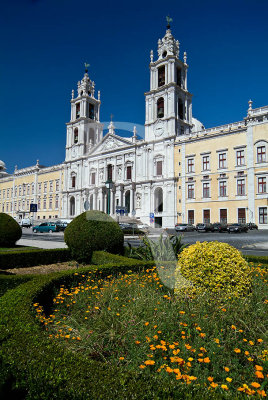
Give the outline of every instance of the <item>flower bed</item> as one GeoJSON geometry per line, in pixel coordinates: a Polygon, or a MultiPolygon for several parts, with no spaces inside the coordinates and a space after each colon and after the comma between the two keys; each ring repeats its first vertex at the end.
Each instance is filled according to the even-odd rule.
{"type": "Polygon", "coordinates": [[[189,302],[178,303],[173,296],[161,283],[155,270],[149,265],[146,273],[140,262],[134,263],[111,264],[61,273],[46,277],[40,277],[7,292],[1,300],[1,332],[2,345],[1,356],[3,365],[2,378],[6,392],[19,388],[21,394],[29,399],[191,399],[228,398],[232,399],[251,396],[263,397],[267,378],[266,340],[267,324],[267,271],[261,268],[254,268],[253,294],[245,299],[228,300],[224,305],[213,304],[204,298],[189,302]]]}

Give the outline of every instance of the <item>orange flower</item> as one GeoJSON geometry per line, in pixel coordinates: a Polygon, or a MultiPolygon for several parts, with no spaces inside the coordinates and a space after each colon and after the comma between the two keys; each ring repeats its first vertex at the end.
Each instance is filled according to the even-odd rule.
{"type": "Polygon", "coordinates": [[[262,372],[257,370],[256,372],[255,370],[255,374],[257,378],[262,379],[264,378],[264,376],[262,372]]]}
{"type": "Polygon", "coordinates": [[[147,360],[143,363],[146,365],[154,365],[155,363],[155,361],[153,360],[147,360]]]}
{"type": "Polygon", "coordinates": [[[145,322],[145,324],[143,325],[148,326],[149,324],[149,322],[145,322]]]}
{"type": "Polygon", "coordinates": [[[213,380],[214,378],[210,376],[207,378],[209,382],[213,382],[213,380]]]}
{"type": "Polygon", "coordinates": [[[213,388],[215,388],[219,385],[217,383],[213,382],[209,385],[213,388]]]}
{"type": "Polygon", "coordinates": [[[245,355],[248,356],[250,353],[247,351],[245,351],[245,355]]]}
{"type": "Polygon", "coordinates": [[[224,369],[227,373],[228,372],[231,370],[227,367],[224,367],[224,369]]]}
{"type": "Polygon", "coordinates": [[[120,357],[119,360],[124,360],[124,357],[120,357]]]}
{"type": "Polygon", "coordinates": [[[264,341],[261,339],[257,339],[258,342],[261,343],[264,341]]]}
{"type": "Polygon", "coordinates": [[[234,352],[239,353],[241,353],[241,350],[237,348],[236,349],[235,347],[234,352]]]}
{"type": "Polygon", "coordinates": [[[257,382],[252,382],[251,385],[252,386],[255,388],[259,388],[261,385],[257,382]]]}
{"type": "Polygon", "coordinates": [[[139,368],[142,369],[143,369],[147,367],[144,365],[140,365],[139,368]]]}
{"type": "Polygon", "coordinates": [[[258,365],[255,365],[255,369],[258,371],[263,371],[263,367],[258,365]]]}
{"type": "Polygon", "coordinates": [[[205,357],[207,358],[204,358],[204,363],[209,363],[210,361],[209,357],[205,357]]]}
{"type": "Polygon", "coordinates": [[[264,390],[257,390],[257,393],[263,397],[266,397],[266,394],[264,390]]]}

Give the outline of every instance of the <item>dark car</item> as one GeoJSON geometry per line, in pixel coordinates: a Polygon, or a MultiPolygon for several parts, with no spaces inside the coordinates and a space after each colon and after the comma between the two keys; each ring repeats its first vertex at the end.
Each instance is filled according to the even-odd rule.
{"type": "Polygon", "coordinates": [[[64,231],[68,225],[68,223],[66,222],[56,221],[55,223],[57,226],[58,227],[58,231],[64,231]]]}
{"type": "Polygon", "coordinates": [[[253,229],[257,229],[258,231],[258,225],[257,225],[254,223],[248,223],[247,225],[248,229],[253,230],[253,229]]]}
{"type": "Polygon", "coordinates": [[[183,223],[179,223],[175,225],[175,229],[177,232],[180,231],[194,231],[195,229],[195,227],[191,224],[183,223]]]}
{"type": "Polygon", "coordinates": [[[227,229],[228,233],[236,233],[247,232],[248,230],[248,228],[246,224],[234,223],[229,225],[228,225],[227,229]]]}
{"type": "Polygon", "coordinates": [[[198,223],[196,226],[197,233],[198,232],[203,232],[201,231],[206,232],[213,232],[213,225],[210,223],[198,223]]]}
{"type": "Polygon", "coordinates": [[[215,223],[212,224],[213,228],[213,232],[227,232],[227,224],[221,223],[217,223],[219,222],[215,223]]]}

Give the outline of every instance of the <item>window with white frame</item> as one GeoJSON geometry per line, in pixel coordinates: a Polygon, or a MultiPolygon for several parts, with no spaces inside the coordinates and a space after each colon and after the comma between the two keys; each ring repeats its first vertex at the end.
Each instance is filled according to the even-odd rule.
{"type": "Polygon", "coordinates": [[[59,191],[59,181],[57,178],[56,183],[56,191],[59,191]]]}
{"type": "Polygon", "coordinates": [[[53,190],[53,181],[50,181],[50,184],[49,189],[51,193],[53,190]]]}
{"type": "Polygon", "coordinates": [[[55,200],[55,209],[58,209],[59,207],[59,197],[60,196],[56,195],[55,200]]]}
{"type": "Polygon", "coordinates": [[[44,196],[43,203],[43,209],[46,209],[46,196],[44,196]]]}
{"type": "Polygon", "coordinates": [[[209,182],[204,182],[203,185],[203,198],[209,198],[210,196],[210,186],[209,182]]]}
{"type": "Polygon", "coordinates": [[[240,196],[244,196],[245,194],[245,179],[237,179],[237,195],[240,196]]]}
{"type": "Polygon", "coordinates": [[[266,160],[266,146],[264,145],[262,145],[257,147],[257,161],[258,163],[265,162],[266,160]]]}
{"type": "Polygon", "coordinates": [[[5,189],[3,189],[3,199],[5,199],[5,189]]]}
{"type": "Polygon", "coordinates": [[[244,150],[237,150],[236,153],[236,164],[237,166],[241,166],[245,165],[245,154],[244,150]]]}
{"type": "Polygon", "coordinates": [[[52,209],[52,197],[50,197],[49,200],[49,209],[52,209]]]}
{"type": "Polygon", "coordinates": [[[227,153],[225,152],[221,153],[220,152],[218,156],[219,158],[219,169],[223,169],[227,167],[227,153]]]}
{"type": "Polygon", "coordinates": [[[162,176],[162,160],[158,160],[157,162],[156,160],[156,175],[158,176],[162,176]]]}
{"type": "Polygon", "coordinates": [[[27,187],[27,195],[31,194],[30,193],[30,184],[28,184],[27,187]]]}
{"type": "Polygon", "coordinates": [[[44,193],[48,192],[47,191],[47,182],[44,182],[44,193]]]}
{"type": "Polygon", "coordinates": [[[93,172],[91,174],[91,184],[94,185],[96,184],[96,174],[97,173],[93,172]]]}
{"type": "Polygon", "coordinates": [[[219,184],[219,196],[222,197],[226,197],[227,195],[227,182],[225,181],[220,181],[219,184]]]}
{"type": "Polygon", "coordinates": [[[187,172],[189,173],[194,172],[194,158],[188,158],[187,161],[187,172]]]}
{"type": "Polygon", "coordinates": [[[32,194],[34,194],[35,186],[33,182],[32,185],[32,194]]]}
{"type": "Polygon", "coordinates": [[[259,194],[266,193],[266,177],[259,177],[258,180],[258,192],[259,194]]]}
{"type": "Polygon", "coordinates": [[[259,210],[259,224],[266,224],[268,223],[267,218],[267,207],[260,207],[259,210]]]}
{"type": "Polygon", "coordinates": [[[9,198],[9,189],[7,189],[7,198],[9,198]]]}
{"type": "Polygon", "coordinates": [[[42,187],[42,183],[39,183],[38,186],[38,192],[41,193],[42,187]]]}
{"type": "Polygon", "coordinates": [[[202,165],[203,171],[211,170],[210,169],[210,156],[208,155],[206,155],[202,157],[202,165]]]}
{"type": "Polygon", "coordinates": [[[194,197],[194,184],[188,184],[187,187],[187,195],[188,199],[193,199],[194,197]]]}

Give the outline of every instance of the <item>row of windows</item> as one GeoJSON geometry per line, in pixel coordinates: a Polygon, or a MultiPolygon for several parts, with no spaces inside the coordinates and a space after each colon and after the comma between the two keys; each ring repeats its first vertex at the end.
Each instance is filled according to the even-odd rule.
{"type": "MultiPolygon", "coordinates": [[[[236,185],[236,189],[237,187],[236,193],[238,196],[242,196],[246,195],[246,182],[244,178],[242,179],[237,179],[236,185]]],[[[266,177],[261,177],[257,178],[257,193],[259,194],[263,194],[267,193],[267,190],[266,177]]],[[[226,197],[227,195],[227,181],[223,180],[222,180],[220,182],[219,180],[218,192],[218,196],[221,197],[226,197]]],[[[205,198],[210,198],[211,196],[211,191],[210,182],[204,182],[202,186],[202,197],[205,198]]],[[[187,186],[187,199],[191,199],[195,198],[195,184],[193,183],[188,183],[187,186]]]]}
{"type": "MultiPolygon", "coordinates": [[[[33,203],[33,199],[30,203],[30,199],[26,201],[20,201],[12,203],[13,202],[7,202],[2,204],[2,212],[18,211],[22,210],[23,211],[29,211],[31,206],[29,205],[33,203]],[[14,205],[14,210],[13,207],[13,203],[14,205]]],[[[53,209],[53,199],[51,198],[48,199],[44,198],[43,200],[43,204],[41,203],[41,199],[38,199],[37,205],[37,209],[39,210],[41,209],[41,205],[43,205],[43,209],[47,209],[47,205],[49,209],[53,209]]],[[[55,209],[59,209],[59,196],[56,196],[54,201],[55,209]]]]}
{"type": "MultiPolygon", "coordinates": [[[[25,184],[17,186],[15,186],[14,191],[14,197],[20,196],[30,195],[35,193],[35,184],[33,183],[31,184],[25,184]]],[[[13,197],[13,188],[9,188],[7,189],[3,189],[2,192],[2,199],[8,198],[6,199],[8,199],[13,197]]],[[[54,181],[50,181],[48,184],[48,182],[44,182],[43,187],[44,185],[44,192],[47,192],[48,186],[49,183],[49,192],[53,192],[54,190],[54,181]]],[[[58,191],[60,190],[59,180],[55,180],[55,190],[58,191]]],[[[38,191],[40,194],[42,187],[42,183],[38,183],[38,191]]],[[[0,191],[0,200],[1,198],[1,189],[0,191]]]]}
{"type": "MultiPolygon", "coordinates": [[[[257,149],[256,157],[257,163],[267,162],[266,161],[266,147],[264,146],[258,146],[257,149]]],[[[244,166],[246,165],[245,156],[245,150],[237,150],[236,153],[236,166],[244,166]]],[[[227,152],[223,152],[218,154],[218,167],[219,169],[223,169],[227,168],[227,152]]],[[[210,170],[210,155],[204,155],[202,158],[202,171],[206,171],[210,170]]],[[[187,172],[190,173],[195,172],[195,162],[194,158],[187,158],[187,172]]]]}
{"type": "MultiPolygon", "coordinates": [[[[258,213],[258,220],[259,224],[267,224],[267,207],[260,207],[258,213]]],[[[244,208],[238,208],[237,211],[237,222],[240,223],[246,223],[246,209],[244,208]]],[[[219,209],[219,214],[220,218],[219,219],[221,223],[227,223],[227,209],[219,209]]],[[[203,223],[209,223],[211,222],[210,209],[204,209],[203,212],[203,223]]],[[[193,210],[188,210],[188,223],[191,224],[195,224],[195,211],[193,210]]]]}

